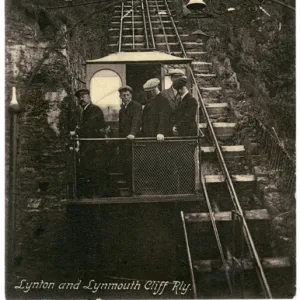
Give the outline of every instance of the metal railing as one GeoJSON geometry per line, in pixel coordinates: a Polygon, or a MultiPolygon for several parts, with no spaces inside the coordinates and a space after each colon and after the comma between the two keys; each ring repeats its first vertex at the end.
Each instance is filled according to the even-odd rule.
{"type": "Polygon", "coordinates": [[[263,150],[268,156],[271,168],[278,172],[279,178],[279,188],[287,192],[290,199],[295,199],[296,183],[296,166],[294,160],[290,156],[281,143],[277,136],[275,131],[275,137],[273,133],[263,125],[260,121],[253,117],[252,121],[254,125],[258,132],[259,143],[263,150]]]}
{"type": "Polygon", "coordinates": [[[122,41],[123,27],[124,11],[124,1],[122,1],[121,8],[121,12],[120,27],[119,39],[118,52],[121,52],[122,50],[122,41]]]}
{"type": "MultiPolygon", "coordinates": [[[[120,180],[125,185],[123,190],[129,190],[134,195],[173,195],[194,194],[198,192],[199,180],[199,165],[197,156],[199,152],[199,138],[194,136],[170,137],[165,137],[165,141],[157,141],[157,139],[152,137],[138,138],[131,140],[124,138],[80,138],[74,135],[71,139],[72,145],[70,149],[73,153],[73,173],[72,198],[86,198],[78,195],[90,193],[80,192],[84,188],[84,184],[89,187],[94,181],[92,188],[97,188],[95,182],[101,184],[100,180],[106,174],[99,172],[105,169],[107,174],[117,172],[120,180]],[[110,171],[111,165],[114,171],[110,171]]],[[[114,196],[122,196],[122,194],[118,195],[118,187],[114,184],[115,190],[108,192],[107,197],[114,196]]]]}
{"type": "MultiPolygon", "coordinates": [[[[241,216],[243,227],[243,231],[247,244],[252,255],[256,262],[256,268],[259,279],[261,283],[262,288],[266,297],[272,298],[272,295],[257,251],[247,224],[245,219],[244,214],[239,201],[232,181],[227,167],[220,147],[218,142],[211,122],[206,108],[197,82],[195,76],[191,67],[188,67],[199,98],[200,103],[197,104],[200,106],[207,123],[208,130],[213,142],[220,165],[222,169],[229,192],[235,209],[241,216]]],[[[170,11],[167,1],[165,0],[165,4],[169,13],[174,30],[182,50],[183,56],[187,57],[186,51],[179,34],[175,23],[170,11]]],[[[199,113],[198,115],[198,121],[199,119],[199,113]]]]}
{"type": "Polygon", "coordinates": [[[149,49],[149,41],[147,31],[146,17],[145,15],[144,0],[141,0],[141,6],[143,18],[144,28],[144,32],[146,43],[146,49],[149,49]]]}

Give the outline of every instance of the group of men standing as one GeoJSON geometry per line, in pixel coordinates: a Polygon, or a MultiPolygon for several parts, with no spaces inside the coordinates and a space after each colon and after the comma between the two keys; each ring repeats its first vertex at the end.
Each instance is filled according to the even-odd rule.
{"type": "Polygon", "coordinates": [[[132,99],[132,88],[128,86],[121,87],[119,91],[122,102],[121,109],[119,115],[119,136],[133,139],[137,136],[150,137],[156,137],[159,142],[165,139],[163,137],[177,135],[184,136],[197,136],[197,125],[195,120],[197,111],[197,102],[188,91],[187,84],[187,78],[182,70],[178,69],[174,69],[170,71],[172,83],[171,87],[161,92],[159,88],[160,83],[159,79],[155,78],[148,80],[143,86],[146,96],[147,102],[143,109],[139,103],[132,99]]]}
{"type": "MultiPolygon", "coordinates": [[[[178,69],[174,69],[169,72],[172,82],[172,86],[168,89],[160,91],[160,80],[156,78],[148,80],[143,86],[146,96],[147,102],[144,107],[132,98],[133,92],[131,86],[124,86],[119,89],[120,97],[122,101],[121,108],[119,112],[119,137],[124,137],[128,139],[128,143],[120,143],[119,150],[123,172],[130,186],[131,185],[132,151],[130,140],[134,140],[137,137],[155,137],[159,141],[163,141],[166,136],[196,136],[197,132],[196,115],[198,106],[197,101],[189,92],[187,85],[187,78],[182,70],[178,69]]],[[[104,163],[108,161],[105,146],[97,147],[95,143],[91,142],[82,143],[81,149],[80,164],[79,188],[85,196],[89,197],[90,193],[85,190],[91,191],[91,194],[96,194],[104,196],[103,191],[105,190],[100,182],[106,182],[104,176],[106,175],[104,163]],[[99,173],[100,169],[104,172],[99,173]],[[99,159],[101,162],[99,166],[99,159]]],[[[97,106],[91,103],[89,90],[83,89],[76,92],[79,103],[83,110],[81,124],[78,133],[81,138],[98,138],[105,137],[105,124],[102,110],[97,106]]]]}

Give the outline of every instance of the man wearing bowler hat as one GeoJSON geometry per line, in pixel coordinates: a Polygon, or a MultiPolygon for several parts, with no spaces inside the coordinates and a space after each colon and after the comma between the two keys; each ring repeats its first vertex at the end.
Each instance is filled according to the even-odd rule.
{"type": "MultiPolygon", "coordinates": [[[[107,154],[105,150],[106,146],[104,142],[92,141],[80,141],[80,157],[78,183],[78,197],[85,197],[90,198],[94,196],[101,196],[105,195],[107,178],[107,154]]],[[[105,137],[105,125],[104,116],[101,108],[95,105],[91,101],[89,89],[81,89],[74,94],[78,98],[78,102],[82,109],[82,116],[78,131],[79,138],[101,138],[105,137]]]]}
{"type": "Polygon", "coordinates": [[[145,106],[143,112],[142,125],[143,131],[143,135],[147,137],[156,137],[158,141],[163,141],[165,136],[171,136],[172,111],[167,98],[161,94],[159,87],[160,79],[154,78],[147,81],[143,86],[144,90],[147,94],[148,102],[145,106]]]}
{"type": "MultiPolygon", "coordinates": [[[[180,96],[177,91],[172,85],[171,87],[162,91],[162,95],[166,97],[168,100],[171,108],[173,112],[174,112],[178,105],[180,101],[180,96]]],[[[169,69],[168,73],[170,76],[172,83],[177,79],[185,75],[184,71],[181,69],[169,69]]]]}
{"type": "Polygon", "coordinates": [[[183,136],[197,136],[197,132],[196,115],[198,107],[197,101],[189,92],[187,86],[187,77],[181,77],[174,80],[173,84],[173,88],[177,91],[180,97],[179,103],[175,111],[175,117],[173,129],[173,134],[183,136]]]}
{"type": "MultiPolygon", "coordinates": [[[[121,108],[119,112],[119,137],[124,137],[130,140],[134,140],[136,136],[140,135],[140,131],[142,118],[142,105],[131,99],[133,91],[130,86],[123,86],[118,90],[122,101],[121,108]]],[[[130,142],[121,141],[119,146],[119,150],[122,166],[123,171],[126,181],[131,189],[132,183],[132,146],[130,142]]]]}

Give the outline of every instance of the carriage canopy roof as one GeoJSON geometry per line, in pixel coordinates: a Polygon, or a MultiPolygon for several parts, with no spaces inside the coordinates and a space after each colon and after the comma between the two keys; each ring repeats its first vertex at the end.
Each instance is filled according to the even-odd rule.
{"type": "Polygon", "coordinates": [[[97,63],[103,64],[107,63],[112,64],[118,64],[141,63],[154,63],[177,64],[182,64],[191,63],[192,59],[188,58],[183,58],[174,56],[163,52],[155,51],[144,51],[142,52],[120,52],[111,54],[105,57],[93,60],[87,60],[86,63],[89,64],[99,64],[97,63]]]}

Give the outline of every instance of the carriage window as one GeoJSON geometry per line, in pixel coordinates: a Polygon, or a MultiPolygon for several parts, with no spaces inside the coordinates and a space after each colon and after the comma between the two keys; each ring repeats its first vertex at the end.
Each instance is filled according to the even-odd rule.
{"type": "Polygon", "coordinates": [[[103,112],[106,121],[118,121],[118,114],[120,107],[121,101],[119,95],[118,89],[123,85],[121,79],[117,73],[111,70],[101,70],[94,74],[91,80],[90,88],[91,92],[91,99],[94,104],[100,106],[103,112]]]}
{"type": "Polygon", "coordinates": [[[167,89],[171,87],[172,85],[171,77],[169,75],[165,75],[164,80],[164,89],[167,89]]]}

